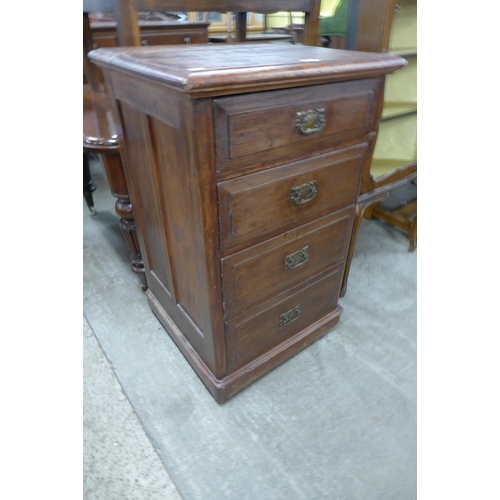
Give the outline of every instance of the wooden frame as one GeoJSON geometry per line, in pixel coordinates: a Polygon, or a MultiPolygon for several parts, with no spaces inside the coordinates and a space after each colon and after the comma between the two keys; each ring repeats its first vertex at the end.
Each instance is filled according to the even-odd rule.
{"type": "MultiPolygon", "coordinates": [[[[308,45],[318,45],[319,15],[321,0],[189,0],[173,0],[168,3],[168,8],[173,11],[216,12],[236,12],[236,42],[244,42],[246,38],[246,12],[264,13],[263,14],[283,11],[304,12],[305,16],[303,44],[308,45]]],[[[119,26],[118,37],[120,46],[136,46],[140,45],[138,25],[136,17],[136,11],[160,11],[165,8],[165,0],[117,0],[116,7],[116,12],[119,17],[118,28],[119,26]]]]}

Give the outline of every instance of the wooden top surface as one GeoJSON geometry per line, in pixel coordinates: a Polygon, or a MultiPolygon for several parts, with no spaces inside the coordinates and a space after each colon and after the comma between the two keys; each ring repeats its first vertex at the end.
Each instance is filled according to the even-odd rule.
{"type": "Polygon", "coordinates": [[[98,65],[141,76],[161,83],[198,97],[319,84],[352,79],[375,77],[391,73],[406,64],[406,59],[389,54],[349,51],[309,46],[280,43],[246,44],[240,44],[126,47],[99,49],[90,52],[89,58],[98,65]]]}

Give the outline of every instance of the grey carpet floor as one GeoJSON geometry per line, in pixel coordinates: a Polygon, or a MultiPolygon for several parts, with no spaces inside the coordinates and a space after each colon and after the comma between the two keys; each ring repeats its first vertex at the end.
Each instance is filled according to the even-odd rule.
{"type": "Polygon", "coordinates": [[[85,427],[84,468],[86,499],[176,499],[178,493],[185,500],[326,500],[410,500],[416,498],[416,280],[417,252],[409,253],[405,235],[376,221],[363,221],[346,296],[340,301],[345,310],[338,325],[325,336],[221,406],[214,401],[147,306],[145,295],[138,288],[140,281],[129,269],[127,249],[118,227],[113,201],[98,163],[91,164],[98,190],[94,193],[98,212],[93,218],[84,206],[84,315],[89,326],[84,328],[84,342],[96,352],[84,375],[101,381],[93,388],[91,401],[85,399],[85,427]],[[107,359],[99,356],[99,346],[90,344],[94,335],[107,359]],[[101,427],[94,433],[93,422],[101,427]]]}
{"type": "Polygon", "coordinates": [[[84,446],[83,469],[84,482],[83,487],[83,498],[87,500],[121,500],[125,499],[182,500],[152,445],[145,433],[130,403],[123,392],[88,323],[84,318],[83,326],[84,410],[84,427],[83,438],[84,446]]]}

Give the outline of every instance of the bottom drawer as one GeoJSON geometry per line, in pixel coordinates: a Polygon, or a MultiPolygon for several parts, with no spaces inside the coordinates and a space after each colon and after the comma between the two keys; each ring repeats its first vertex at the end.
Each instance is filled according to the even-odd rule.
{"type": "Polygon", "coordinates": [[[227,370],[232,370],[260,356],[309,326],[336,309],[338,300],[342,276],[343,262],[338,265],[308,280],[300,285],[246,313],[226,323],[227,370]]]}

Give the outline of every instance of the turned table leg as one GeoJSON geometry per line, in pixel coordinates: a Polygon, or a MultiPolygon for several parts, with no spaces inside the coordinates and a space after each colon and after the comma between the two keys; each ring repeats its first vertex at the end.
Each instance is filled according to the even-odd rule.
{"type": "Polygon", "coordinates": [[[128,189],[126,184],[120,154],[102,154],[101,157],[112,193],[117,199],[115,206],[116,213],[120,216],[120,226],[125,240],[130,251],[131,267],[134,272],[144,276],[145,269],[138,242],[136,227],[132,212],[132,205],[129,196],[128,189]]]}

